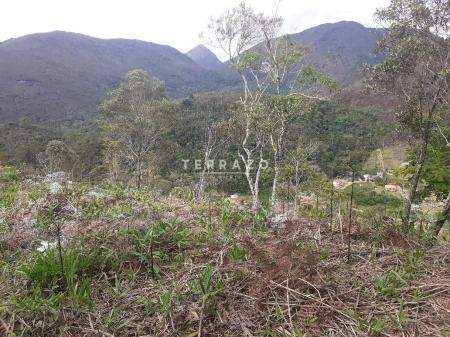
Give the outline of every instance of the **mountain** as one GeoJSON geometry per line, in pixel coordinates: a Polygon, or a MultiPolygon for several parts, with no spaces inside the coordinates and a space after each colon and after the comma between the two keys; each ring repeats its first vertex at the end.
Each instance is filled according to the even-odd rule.
{"type": "Polygon", "coordinates": [[[129,70],[140,68],[147,70],[152,75],[165,81],[169,95],[177,97],[201,91],[213,90],[224,86],[224,80],[217,75],[198,65],[188,57],[172,47],[135,40],[115,39],[105,40],[74,33],[55,31],[55,32],[35,34],[5,41],[0,44],[0,123],[15,121],[22,117],[29,117],[34,121],[83,119],[87,115],[95,113],[99,104],[109,91],[117,85],[129,70]]]}
{"type": "Polygon", "coordinates": [[[296,34],[291,35],[292,40],[310,50],[306,59],[320,70],[342,81],[348,81],[357,75],[361,66],[365,63],[372,64],[381,61],[381,57],[373,54],[376,44],[385,32],[385,29],[367,28],[357,22],[347,21],[340,21],[342,22],[324,24],[308,29],[296,34]]]}
{"type": "MultiPolygon", "coordinates": [[[[229,68],[227,63],[221,63],[213,53],[201,44],[185,55],[172,47],[137,40],[115,39],[106,40],[74,33],[55,31],[55,32],[35,34],[0,42],[0,123],[12,122],[24,117],[30,117],[33,122],[55,122],[81,120],[87,119],[95,113],[100,102],[105,98],[107,93],[118,84],[129,70],[140,68],[165,81],[169,96],[180,97],[195,93],[226,88],[239,88],[240,82],[234,71],[229,68]]],[[[374,63],[381,59],[371,53],[384,31],[380,29],[366,28],[357,22],[342,22],[325,24],[291,35],[292,39],[310,50],[307,61],[316,65],[319,70],[328,74],[350,85],[357,77],[359,67],[364,63],[374,63]]]]}
{"type": "Polygon", "coordinates": [[[185,54],[190,58],[197,64],[201,66],[206,69],[212,70],[223,66],[222,62],[219,60],[215,54],[202,44],[200,44],[185,54]]]}
{"type": "MultiPolygon", "coordinates": [[[[290,39],[302,48],[306,50],[304,64],[314,65],[318,71],[331,77],[337,80],[344,85],[349,85],[361,78],[360,70],[363,64],[373,64],[381,61],[383,57],[373,54],[377,43],[386,31],[384,29],[372,28],[368,28],[356,22],[348,21],[343,21],[335,23],[328,23],[313,27],[296,34],[290,34],[290,39]]],[[[228,67],[224,67],[214,69],[220,76],[236,86],[240,81],[235,72],[228,67]]],[[[250,49],[260,52],[264,52],[265,47],[262,43],[250,49]]]]}

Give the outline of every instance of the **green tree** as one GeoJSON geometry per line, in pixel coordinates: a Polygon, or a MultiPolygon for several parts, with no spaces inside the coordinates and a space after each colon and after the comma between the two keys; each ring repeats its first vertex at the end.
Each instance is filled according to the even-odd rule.
{"type": "Polygon", "coordinates": [[[142,186],[144,175],[150,164],[151,154],[164,131],[162,122],[164,109],[167,102],[164,83],[156,78],[150,76],[145,70],[132,70],[125,76],[125,80],[118,88],[111,92],[109,99],[102,103],[100,110],[102,114],[102,133],[104,148],[104,155],[105,161],[114,180],[129,180],[125,177],[130,174],[138,189],[142,186]]]}
{"type": "Polygon", "coordinates": [[[430,137],[436,116],[442,114],[448,114],[449,96],[450,42],[448,32],[448,28],[450,16],[450,8],[448,0],[392,0],[390,5],[383,9],[379,9],[376,14],[379,20],[389,27],[388,31],[379,44],[379,52],[386,56],[383,62],[368,69],[369,82],[376,91],[395,96],[398,102],[397,115],[401,124],[416,133],[420,143],[420,152],[417,159],[415,172],[411,181],[410,188],[403,212],[402,220],[405,227],[409,226],[411,206],[416,198],[418,184],[427,156],[430,137]]]}
{"type": "Polygon", "coordinates": [[[377,147],[379,138],[383,131],[384,126],[379,119],[377,113],[370,111],[352,109],[336,102],[320,102],[313,107],[309,113],[304,116],[300,122],[303,126],[301,131],[308,138],[318,142],[316,159],[320,169],[331,178],[348,174],[353,168],[359,173],[362,163],[366,161],[372,151],[377,147]]]}
{"type": "MultiPolygon", "coordinates": [[[[430,139],[427,159],[422,170],[421,179],[424,183],[423,189],[418,189],[418,196],[425,197],[433,193],[441,200],[445,199],[450,192],[450,148],[440,133],[434,132],[430,139]]],[[[413,175],[416,170],[417,163],[420,155],[420,147],[417,147],[408,155],[409,165],[398,170],[402,174],[409,175],[413,175]]],[[[447,136],[450,136],[450,129],[443,130],[447,136]]]]}

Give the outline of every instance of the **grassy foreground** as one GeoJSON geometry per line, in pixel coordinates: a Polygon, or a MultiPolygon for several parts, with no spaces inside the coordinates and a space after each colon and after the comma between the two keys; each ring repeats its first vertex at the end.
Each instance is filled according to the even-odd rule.
{"type": "Polygon", "coordinates": [[[98,189],[78,184],[66,184],[61,192],[50,194],[48,184],[37,181],[22,181],[13,174],[3,178],[0,195],[0,336],[327,336],[450,336],[449,245],[444,243],[428,249],[416,233],[403,234],[392,219],[386,216],[359,217],[349,230],[345,221],[331,227],[326,219],[300,212],[290,212],[283,223],[273,223],[265,210],[254,214],[218,195],[204,202],[196,202],[182,189],[176,190],[169,196],[160,196],[146,190],[136,191],[118,188],[98,189]],[[352,249],[348,255],[348,238],[352,249]]]}

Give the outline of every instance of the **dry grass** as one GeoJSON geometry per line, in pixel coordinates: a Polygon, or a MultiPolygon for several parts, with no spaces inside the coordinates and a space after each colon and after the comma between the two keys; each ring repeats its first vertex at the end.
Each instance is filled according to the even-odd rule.
{"type": "MultiPolygon", "coordinates": [[[[0,246],[3,250],[0,262],[0,332],[5,336],[312,336],[448,336],[450,329],[450,303],[449,246],[441,245],[414,257],[421,246],[413,238],[402,235],[385,219],[387,226],[383,245],[375,247],[372,241],[372,230],[355,225],[351,232],[351,260],[347,261],[347,230],[331,230],[326,223],[301,217],[291,219],[281,228],[255,221],[251,216],[228,205],[216,204],[212,206],[210,223],[208,205],[191,203],[175,198],[152,197],[136,198],[129,196],[109,199],[97,215],[87,214],[77,194],[73,192],[62,202],[74,210],[63,229],[64,237],[73,245],[100,249],[119,265],[100,268],[89,276],[92,303],[76,306],[64,296],[58,305],[31,311],[30,306],[18,305],[17,299],[30,299],[33,287],[17,270],[32,255],[39,237],[50,238],[48,233],[35,225],[21,221],[19,216],[13,216],[9,231],[0,235],[0,246]],[[131,230],[145,231],[158,221],[174,219],[187,231],[187,245],[168,244],[155,248],[164,252],[164,257],[154,262],[159,270],[157,277],[153,278],[148,265],[133,255],[134,243],[125,233],[131,230]],[[134,211],[124,217],[107,215],[114,209],[123,209],[131,203],[134,211]]],[[[19,204],[20,214],[35,213],[50,201],[43,198],[34,205],[19,204]]]]}

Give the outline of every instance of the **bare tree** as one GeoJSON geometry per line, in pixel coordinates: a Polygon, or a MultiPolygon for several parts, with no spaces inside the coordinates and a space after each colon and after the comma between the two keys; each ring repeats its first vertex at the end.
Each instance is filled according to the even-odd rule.
{"type": "Polygon", "coordinates": [[[209,40],[223,50],[227,55],[233,68],[237,70],[243,86],[243,94],[240,99],[241,107],[239,112],[243,118],[237,118],[243,126],[243,131],[241,145],[238,154],[244,165],[246,178],[251,192],[253,209],[259,209],[259,181],[264,159],[263,152],[268,137],[256,127],[256,120],[260,111],[258,107],[269,86],[268,76],[261,77],[261,67],[262,63],[258,58],[257,54],[249,51],[250,48],[264,41],[264,34],[271,38],[275,38],[275,34],[281,26],[282,21],[280,17],[269,18],[249,7],[243,2],[237,6],[227,11],[217,18],[212,19],[208,27],[209,40]],[[251,172],[254,164],[256,168],[256,173],[251,172]]]}
{"type": "Polygon", "coordinates": [[[75,152],[62,141],[60,140],[53,140],[48,142],[44,151],[38,154],[37,158],[39,163],[41,167],[46,173],[50,173],[58,171],[63,171],[67,173],[73,174],[73,171],[76,165],[76,160],[77,158],[75,152]]]}
{"type": "Polygon", "coordinates": [[[259,183],[262,167],[264,167],[264,148],[270,144],[270,149],[273,155],[274,176],[272,189],[271,204],[275,205],[277,187],[285,136],[288,122],[293,115],[306,111],[308,105],[307,100],[318,98],[310,93],[317,83],[321,80],[312,69],[301,62],[304,58],[305,52],[287,36],[279,36],[283,21],[277,14],[278,5],[273,16],[257,12],[242,2],[216,19],[212,19],[208,29],[211,43],[221,48],[230,59],[230,63],[240,76],[243,87],[240,113],[242,117],[237,119],[243,127],[241,146],[238,154],[244,164],[246,177],[252,196],[253,209],[257,209],[259,205],[259,183]],[[309,81],[307,91],[298,88],[301,83],[306,77],[309,81]],[[267,97],[272,95],[279,96],[273,99],[266,104],[267,97]],[[311,81],[314,76],[315,82],[311,81]]]}
{"type": "Polygon", "coordinates": [[[205,139],[203,153],[203,167],[199,177],[199,180],[196,187],[196,195],[197,199],[201,199],[203,196],[205,188],[205,182],[207,173],[214,167],[214,159],[213,151],[223,144],[226,140],[221,140],[219,135],[221,126],[221,123],[215,122],[210,122],[206,124],[205,133],[205,139]]]}

